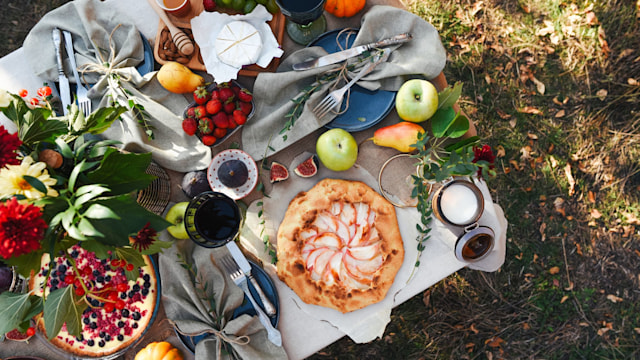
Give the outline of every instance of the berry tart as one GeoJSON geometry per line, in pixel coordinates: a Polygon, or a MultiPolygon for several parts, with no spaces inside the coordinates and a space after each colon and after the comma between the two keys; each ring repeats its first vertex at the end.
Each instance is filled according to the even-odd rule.
{"type": "Polygon", "coordinates": [[[291,201],[277,233],[278,275],[304,302],[333,308],[344,313],[356,310],[378,302],[384,299],[404,259],[404,249],[394,206],[363,182],[332,179],[324,179],[307,192],[301,192],[291,201]]]}
{"type": "MultiPolygon", "coordinates": [[[[81,357],[100,357],[114,354],[125,349],[139,339],[151,322],[159,295],[156,272],[149,256],[144,256],[145,265],[139,268],[139,276],[135,281],[126,279],[125,270],[131,271],[134,267],[122,260],[114,259],[98,259],[95,254],[76,245],[69,249],[70,256],[76,264],[80,277],[76,276],[70,261],[63,257],[56,257],[50,268],[48,253],[43,256],[39,273],[29,279],[29,288],[39,295],[69,286],[74,286],[76,295],[83,297],[87,304],[82,316],[82,333],[78,337],[68,334],[65,324],[57,335],[48,341],[65,352],[81,357]],[[80,285],[80,281],[84,282],[85,286],[80,285]],[[85,294],[85,287],[89,292],[85,294]]],[[[37,319],[37,327],[46,337],[44,318],[40,315],[37,319]]]]}

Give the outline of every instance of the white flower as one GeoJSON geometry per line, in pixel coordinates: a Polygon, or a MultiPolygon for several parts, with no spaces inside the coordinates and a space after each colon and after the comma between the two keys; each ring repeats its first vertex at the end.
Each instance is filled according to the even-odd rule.
{"type": "Polygon", "coordinates": [[[35,162],[30,156],[25,157],[20,165],[8,165],[0,171],[0,197],[15,195],[23,195],[28,199],[40,199],[46,195],[31,186],[23,177],[26,175],[36,178],[46,186],[47,190],[46,196],[58,196],[58,192],[52,188],[57,182],[55,179],[51,178],[46,168],[46,164],[42,162],[35,162]]]}
{"type": "Polygon", "coordinates": [[[0,107],[5,108],[3,107],[7,107],[10,104],[13,99],[10,93],[3,89],[0,89],[0,107]]]}

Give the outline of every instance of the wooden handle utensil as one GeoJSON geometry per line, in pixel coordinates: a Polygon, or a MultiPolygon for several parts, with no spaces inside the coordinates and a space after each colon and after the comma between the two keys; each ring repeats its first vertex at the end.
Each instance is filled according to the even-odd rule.
{"type": "Polygon", "coordinates": [[[194,46],[189,37],[181,30],[174,25],[173,24],[167,15],[164,10],[159,7],[155,0],[147,0],[148,2],[161,19],[166,25],[171,35],[173,41],[179,51],[185,55],[191,55],[194,51],[194,46]]]}

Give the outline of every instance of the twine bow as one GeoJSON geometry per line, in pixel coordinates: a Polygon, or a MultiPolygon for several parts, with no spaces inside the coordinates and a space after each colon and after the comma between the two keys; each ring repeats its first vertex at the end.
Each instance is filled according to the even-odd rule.
{"type": "MultiPolygon", "coordinates": [[[[194,333],[186,333],[180,330],[173,320],[168,321],[173,324],[177,332],[183,335],[188,336],[199,336],[205,334],[211,334],[216,336],[220,340],[227,343],[231,343],[243,346],[248,345],[250,341],[250,337],[245,335],[238,336],[234,339],[227,336],[227,335],[224,331],[211,328],[211,329],[206,330],[194,333]]],[[[216,358],[220,360],[222,353],[222,341],[217,341],[216,358]]]]}
{"type": "Polygon", "coordinates": [[[131,80],[129,73],[123,69],[115,67],[116,48],[113,41],[113,36],[115,32],[122,24],[118,24],[111,32],[109,38],[109,57],[105,62],[105,59],[100,51],[97,52],[99,59],[102,63],[87,63],[80,67],[79,70],[81,72],[83,81],[86,83],[85,76],[86,73],[97,73],[107,77],[109,82],[110,88],[114,89],[111,79],[114,77],[110,75],[117,75],[123,80],[127,82],[131,80]]]}

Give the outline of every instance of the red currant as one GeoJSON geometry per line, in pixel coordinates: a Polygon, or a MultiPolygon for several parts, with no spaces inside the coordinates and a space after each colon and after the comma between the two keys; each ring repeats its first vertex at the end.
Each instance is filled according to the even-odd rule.
{"type": "Polygon", "coordinates": [[[92,274],[92,270],[91,268],[87,266],[82,269],[82,272],[83,276],[88,277],[92,274]]]}
{"type": "Polygon", "coordinates": [[[82,296],[86,293],[85,292],[84,288],[80,287],[77,287],[75,290],[75,294],[78,296],[82,296]]]}
{"type": "Polygon", "coordinates": [[[124,301],[120,300],[117,300],[115,304],[115,308],[119,310],[122,310],[125,306],[125,305],[124,301]]]}
{"type": "Polygon", "coordinates": [[[37,90],[37,94],[42,97],[44,98],[51,95],[52,91],[50,87],[48,86],[43,86],[37,90]]]}
{"type": "Polygon", "coordinates": [[[30,104],[35,106],[39,104],[39,100],[36,98],[31,98],[30,100],[30,104]]]}
{"type": "Polygon", "coordinates": [[[130,263],[126,265],[126,270],[129,271],[133,271],[134,267],[134,265],[130,263]]]}
{"type": "Polygon", "coordinates": [[[35,331],[36,332],[34,327],[29,327],[26,332],[26,333],[27,336],[31,336],[35,335],[35,331]]]}
{"type": "Polygon", "coordinates": [[[65,278],[64,282],[69,285],[73,284],[75,280],[76,280],[74,275],[66,275],[65,278]]]}
{"type": "Polygon", "coordinates": [[[111,260],[111,263],[110,263],[112,267],[119,267],[120,265],[120,260],[116,259],[111,260]]]}
{"type": "Polygon", "coordinates": [[[117,299],[119,298],[117,293],[115,292],[110,292],[108,296],[108,300],[113,301],[119,300],[117,299]]]}
{"type": "Polygon", "coordinates": [[[28,91],[25,89],[21,89],[19,92],[19,96],[24,98],[28,96],[28,91]]]}
{"type": "Polygon", "coordinates": [[[104,305],[104,309],[106,312],[110,312],[114,311],[115,307],[114,303],[110,302],[109,302],[104,305]]]}
{"type": "Polygon", "coordinates": [[[126,292],[128,289],[128,285],[125,283],[121,283],[116,286],[117,290],[117,291],[122,292],[126,292]]]}

